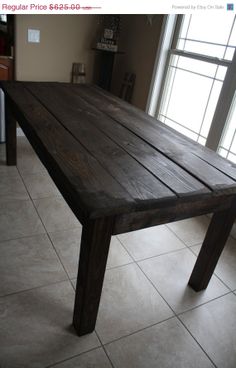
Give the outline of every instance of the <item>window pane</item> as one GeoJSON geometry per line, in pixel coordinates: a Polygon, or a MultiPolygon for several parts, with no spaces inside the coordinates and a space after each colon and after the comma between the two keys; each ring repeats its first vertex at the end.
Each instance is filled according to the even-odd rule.
{"type": "Polygon", "coordinates": [[[200,136],[199,136],[197,140],[198,142],[199,143],[205,146],[206,142],[206,138],[204,138],[200,136]]]}
{"type": "Polygon", "coordinates": [[[228,151],[222,148],[219,148],[218,152],[222,157],[226,158],[228,153],[228,151]]]}
{"type": "Polygon", "coordinates": [[[212,44],[204,43],[200,42],[192,41],[187,40],[187,41],[183,43],[183,50],[187,51],[204,55],[217,57],[219,58],[223,58],[225,51],[226,47],[225,46],[212,44]]]}
{"type": "Polygon", "coordinates": [[[229,60],[231,61],[233,58],[235,49],[230,47],[227,47],[226,50],[225,54],[224,59],[229,60]]]}
{"type": "Polygon", "coordinates": [[[210,128],[213,117],[218,100],[221,91],[222,85],[223,83],[219,81],[214,81],[213,84],[206,111],[205,115],[201,129],[200,134],[206,138],[207,138],[210,128]]]}
{"type": "Polygon", "coordinates": [[[175,122],[174,122],[167,118],[165,118],[165,123],[169,126],[181,133],[192,139],[196,141],[198,136],[197,134],[186,128],[182,126],[175,122]]]}
{"type": "Polygon", "coordinates": [[[217,71],[216,78],[222,81],[224,80],[227,70],[227,67],[221,66],[219,66],[217,71]]]}
{"type": "Polygon", "coordinates": [[[171,60],[171,65],[179,66],[178,67],[192,72],[201,74],[207,76],[214,77],[216,73],[217,69],[217,65],[209,63],[206,63],[206,62],[188,58],[188,57],[177,56],[173,56],[173,60],[178,58],[177,62],[171,60]]]}
{"type": "Polygon", "coordinates": [[[228,159],[234,163],[236,163],[236,155],[235,155],[231,153],[229,153],[227,157],[228,159]]]}
{"type": "Polygon", "coordinates": [[[175,69],[175,76],[173,86],[169,85],[169,90],[172,90],[167,93],[171,99],[165,105],[164,109],[159,112],[164,115],[165,115],[172,120],[177,122],[186,127],[197,132],[199,132],[211,87],[212,81],[210,78],[204,77],[181,70],[175,69]]]}
{"type": "Polygon", "coordinates": [[[183,19],[183,22],[182,23],[179,37],[186,38],[187,38],[187,36],[189,25],[191,21],[192,16],[190,15],[185,15],[183,19]]]}
{"type": "Polygon", "coordinates": [[[232,46],[236,47],[236,26],[234,22],[234,14],[225,14],[211,16],[207,15],[184,16],[183,24],[181,28],[177,45],[178,49],[214,57],[225,58],[228,60],[232,60],[234,48],[229,48],[226,50],[228,43],[232,46]]]}
{"type": "Polygon", "coordinates": [[[172,87],[172,86],[174,82],[175,74],[176,70],[173,68],[169,68],[169,70],[166,77],[164,91],[163,89],[162,100],[161,115],[162,113],[165,117],[166,116],[168,108],[170,97],[171,99],[172,87]]]}
{"type": "MultiPolygon", "coordinates": [[[[234,14],[223,14],[211,16],[208,14],[203,14],[199,15],[195,15],[191,17],[191,19],[187,34],[187,38],[202,41],[226,45],[227,44],[230,32],[233,22],[234,18],[234,14]]],[[[179,36],[182,37],[182,35],[179,36]]]]}
{"type": "Polygon", "coordinates": [[[236,137],[235,135],[233,141],[232,139],[232,144],[230,148],[230,152],[236,154],[236,137]]]}
{"type": "Polygon", "coordinates": [[[236,47],[236,23],[235,21],[234,25],[231,35],[229,42],[229,45],[232,46],[236,47]]]}
{"type": "MultiPolygon", "coordinates": [[[[220,14],[219,16],[199,15],[184,15],[177,42],[177,49],[192,52],[206,57],[201,60],[194,59],[191,54],[187,56],[175,55],[174,49],[170,58],[160,104],[159,117],[161,121],[205,146],[215,112],[228,67],[217,64],[218,60],[216,58],[214,63],[203,61],[204,59],[208,60],[207,56],[226,59],[231,61],[234,54],[236,38],[236,29],[235,14],[225,14],[227,15],[220,14]]],[[[222,154],[227,157],[231,154],[236,157],[236,134],[234,139],[233,135],[236,128],[236,113],[235,115],[235,124],[230,133],[226,132],[220,147],[222,154]]],[[[229,121],[228,126],[233,125],[229,121]]]]}

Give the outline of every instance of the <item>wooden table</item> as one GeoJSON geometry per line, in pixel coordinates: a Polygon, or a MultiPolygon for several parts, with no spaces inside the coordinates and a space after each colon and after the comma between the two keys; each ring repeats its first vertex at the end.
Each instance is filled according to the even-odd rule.
{"type": "Polygon", "coordinates": [[[235,218],[236,184],[236,167],[231,163],[152,118],[143,112],[94,86],[51,83],[1,82],[6,97],[7,127],[7,165],[16,165],[16,119],[67,202],[83,226],[73,322],[79,336],[94,331],[102,288],[111,235],[118,234],[208,213],[214,212],[201,250],[188,283],[197,291],[206,288],[211,277],[229,234],[235,218]]]}

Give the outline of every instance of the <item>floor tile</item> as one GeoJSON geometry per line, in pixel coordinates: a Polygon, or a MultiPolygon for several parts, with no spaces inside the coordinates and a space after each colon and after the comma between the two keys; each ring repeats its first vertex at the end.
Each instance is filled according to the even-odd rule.
{"type": "Polygon", "coordinates": [[[1,178],[6,177],[10,177],[19,176],[18,170],[17,170],[16,166],[7,166],[6,163],[6,150],[5,145],[4,143],[0,143],[0,176],[1,178]]]}
{"type": "Polygon", "coordinates": [[[17,157],[17,167],[19,170],[22,176],[36,173],[41,172],[45,172],[46,170],[45,168],[39,159],[34,153],[26,155],[20,155],[20,153],[17,157]]]}
{"type": "Polygon", "coordinates": [[[236,327],[236,297],[233,293],[225,296],[204,305],[191,311],[187,312],[180,316],[181,319],[206,352],[216,365],[219,368],[236,368],[236,333],[235,335],[236,327]]]}
{"type": "Polygon", "coordinates": [[[59,281],[67,280],[67,276],[46,234],[36,236],[7,241],[0,243],[0,281],[0,296],[32,288],[45,285],[59,281]]]}
{"type": "Polygon", "coordinates": [[[201,216],[199,217],[191,218],[189,219],[171,223],[167,224],[167,225],[185,244],[189,246],[197,244],[203,241],[210,221],[210,218],[206,216],[201,216]]]}
{"type": "MultiPolygon", "coordinates": [[[[49,235],[54,245],[63,264],[67,271],[70,278],[74,278],[77,276],[79,255],[82,228],[77,228],[64,231],[50,233],[49,235]]],[[[131,258],[115,236],[113,236],[111,241],[109,254],[107,262],[107,268],[110,268],[126,264],[133,262],[131,258]]]]}
{"type": "Polygon", "coordinates": [[[160,293],[176,313],[180,313],[226,293],[229,291],[215,276],[213,276],[206,290],[199,292],[195,292],[192,288],[187,285],[196,260],[196,258],[189,249],[184,249],[179,251],[164,255],[140,262],[139,264],[143,271],[154,284],[160,293]]]}
{"type": "Polygon", "coordinates": [[[16,166],[7,166],[5,160],[0,159],[0,174],[1,178],[6,177],[12,177],[19,176],[19,173],[16,166]]]}
{"type": "Polygon", "coordinates": [[[173,315],[169,308],[143,274],[136,264],[131,264],[122,267],[111,269],[106,271],[96,328],[97,331],[103,343],[106,343],[123,336],[168,318],[173,315]]]}
{"type": "Polygon", "coordinates": [[[0,241],[8,240],[28,236],[45,233],[45,231],[34,207],[31,201],[21,201],[11,201],[4,203],[4,206],[0,206],[0,241]]]}
{"type": "Polygon", "coordinates": [[[185,246],[164,224],[159,226],[153,227],[120,235],[118,235],[119,240],[123,243],[126,248],[135,260],[141,260],[150,257],[158,255],[174,250],[185,248],[185,246]]]}
{"type": "Polygon", "coordinates": [[[17,154],[23,156],[28,156],[33,155],[37,156],[34,150],[29,142],[25,136],[17,136],[17,154]]]}
{"type": "Polygon", "coordinates": [[[213,367],[213,365],[191,336],[183,326],[175,317],[169,320],[117,341],[110,344],[105,347],[112,362],[116,368],[128,368],[132,367],[139,368],[208,368],[213,367]]]}
{"type": "Polygon", "coordinates": [[[133,262],[132,258],[129,255],[116,236],[113,236],[111,240],[110,248],[107,263],[107,269],[120,266],[131,263],[133,262]]]}
{"type": "Polygon", "coordinates": [[[82,352],[87,351],[100,345],[95,333],[89,334],[80,338],[76,335],[71,325],[74,299],[74,291],[69,281],[56,284],[40,288],[1,298],[0,299],[0,366],[6,368],[42,368],[70,358],[82,352]]]}
{"type": "Polygon", "coordinates": [[[18,153],[25,154],[23,153],[27,154],[29,151],[30,153],[34,152],[32,147],[29,142],[25,136],[17,136],[17,149],[18,153]]]}
{"type": "Polygon", "coordinates": [[[51,198],[46,198],[34,200],[35,205],[40,216],[48,232],[51,232],[65,230],[81,226],[79,222],[72,212],[67,204],[63,198],[59,197],[53,197],[51,198]]]}
{"type": "Polygon", "coordinates": [[[60,259],[64,266],[70,278],[75,278],[77,275],[80,245],[82,229],[83,228],[79,227],[78,228],[62,231],[49,233],[50,238],[60,258],[60,259]]]}
{"type": "MultiPolygon", "coordinates": [[[[230,236],[221,255],[217,265],[215,269],[215,273],[231,290],[235,290],[236,288],[236,240],[231,237],[230,236]]],[[[195,252],[196,256],[200,251],[201,245],[197,245],[190,248],[195,252]]]]}
{"type": "Polygon", "coordinates": [[[47,172],[41,172],[36,174],[24,175],[24,182],[29,192],[32,199],[42,198],[56,196],[61,196],[60,192],[59,191],[47,172]]]}
{"type": "Polygon", "coordinates": [[[30,174],[34,174],[40,172],[45,172],[46,170],[45,168],[38,157],[25,137],[17,137],[17,166],[22,176],[30,174]]]}
{"type": "Polygon", "coordinates": [[[103,349],[102,348],[98,348],[88,352],[84,353],[77,357],[68,360],[60,364],[58,364],[53,367],[58,368],[77,368],[75,367],[82,368],[112,368],[112,367],[103,349]]]}
{"type": "Polygon", "coordinates": [[[14,200],[25,200],[30,199],[23,182],[19,175],[11,176],[7,176],[3,175],[2,177],[1,175],[0,186],[0,199],[5,201],[14,200]]]}

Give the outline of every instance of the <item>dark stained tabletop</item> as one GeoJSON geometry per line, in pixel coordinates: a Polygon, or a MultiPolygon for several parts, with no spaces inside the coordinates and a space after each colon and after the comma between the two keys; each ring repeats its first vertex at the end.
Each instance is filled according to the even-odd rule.
{"type": "Polygon", "coordinates": [[[61,83],[21,82],[2,82],[1,85],[16,116],[19,120],[26,135],[40,152],[42,161],[47,163],[47,169],[57,171],[67,189],[79,204],[83,213],[90,217],[98,217],[152,209],[164,206],[168,203],[194,200],[216,196],[236,194],[236,166],[205,147],[201,146],[129,104],[94,86],[61,83]]]}

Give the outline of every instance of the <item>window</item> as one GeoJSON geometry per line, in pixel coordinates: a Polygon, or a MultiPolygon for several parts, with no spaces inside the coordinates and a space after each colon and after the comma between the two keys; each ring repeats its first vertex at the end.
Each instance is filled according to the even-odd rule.
{"type": "Polygon", "coordinates": [[[224,157],[227,158],[235,163],[236,163],[236,96],[234,96],[234,99],[230,110],[229,113],[226,125],[218,148],[218,152],[224,157]]]}
{"type": "Polygon", "coordinates": [[[161,121],[198,142],[218,150],[220,154],[236,162],[236,104],[233,99],[236,81],[236,63],[234,53],[236,45],[236,26],[235,15],[228,14],[214,17],[200,15],[168,16],[165,20],[165,30],[171,18],[172,32],[168,31],[169,41],[165,41],[165,32],[162,32],[162,45],[158,52],[158,64],[166,52],[165,66],[162,70],[157,64],[149,102],[149,111],[161,121]],[[154,100],[156,100],[155,110],[151,111],[151,106],[155,105],[154,100]],[[159,87],[155,86],[155,80],[159,80],[159,87]]]}

